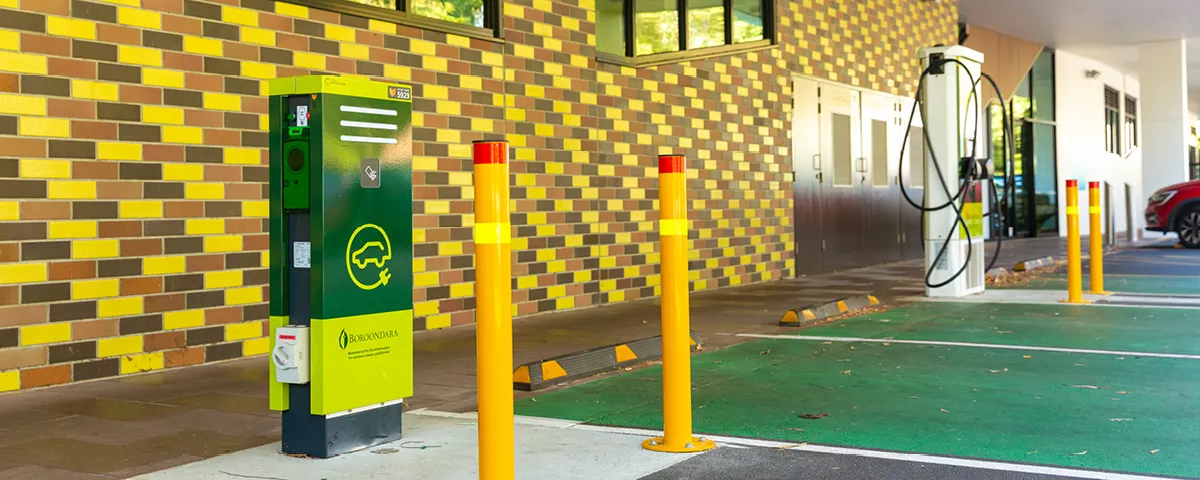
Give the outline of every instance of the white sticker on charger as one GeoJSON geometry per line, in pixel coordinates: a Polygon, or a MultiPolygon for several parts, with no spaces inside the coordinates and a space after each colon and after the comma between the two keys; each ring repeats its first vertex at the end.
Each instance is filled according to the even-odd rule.
{"type": "Polygon", "coordinates": [[[310,242],[293,242],[293,268],[310,268],[310,263],[311,251],[310,242]]]}

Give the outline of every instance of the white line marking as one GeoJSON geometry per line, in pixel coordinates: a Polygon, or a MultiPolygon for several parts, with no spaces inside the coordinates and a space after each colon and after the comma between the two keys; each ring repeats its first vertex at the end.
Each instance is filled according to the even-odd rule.
{"type": "Polygon", "coordinates": [[[341,135],[340,139],[346,142],[365,143],[388,144],[397,144],[398,140],[394,138],[383,138],[359,136],[341,135]]]}
{"type": "Polygon", "coordinates": [[[389,124],[369,122],[365,122],[345,120],[341,120],[340,125],[344,127],[351,127],[386,130],[397,130],[398,126],[394,124],[389,124]]]}
{"type": "Polygon", "coordinates": [[[386,109],[381,109],[343,105],[339,107],[342,112],[357,113],[392,116],[397,116],[398,112],[396,110],[386,109]]]}
{"type": "MultiPolygon", "coordinates": [[[[1162,477],[1081,470],[1066,468],[1021,464],[920,454],[884,451],[757,439],[711,435],[700,435],[716,442],[722,447],[743,448],[754,447],[784,449],[841,455],[851,455],[871,458],[1013,472],[1101,480],[1169,480],[1168,476],[1162,477]]],[[[594,432],[627,435],[645,438],[663,435],[663,431],[650,429],[589,425],[571,421],[518,415],[514,417],[514,424],[570,429],[594,432]]],[[[448,418],[477,420],[477,413],[454,413],[420,409],[405,413],[448,418]]]]}
{"type": "Polygon", "coordinates": [[[1132,356],[1183,359],[1200,359],[1200,355],[1125,351],[1103,350],[1013,345],[941,341],[915,340],[900,340],[889,338],[830,337],[816,336],[771,335],[755,334],[736,334],[743,337],[796,340],[834,342],[894,343],[899,344],[906,344],[952,346],[1017,350],[1046,351],[1072,353],[1079,353],[1124,356],[1132,356]]]}

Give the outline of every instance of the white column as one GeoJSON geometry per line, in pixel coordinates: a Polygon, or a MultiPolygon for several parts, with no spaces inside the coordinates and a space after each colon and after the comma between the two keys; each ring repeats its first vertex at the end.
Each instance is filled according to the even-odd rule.
{"type": "Polygon", "coordinates": [[[1139,78],[1141,86],[1140,110],[1141,138],[1143,165],[1143,198],[1162,187],[1187,180],[1188,163],[1187,158],[1190,133],[1190,125],[1188,108],[1186,43],[1183,39],[1141,44],[1139,48],[1139,78]]]}

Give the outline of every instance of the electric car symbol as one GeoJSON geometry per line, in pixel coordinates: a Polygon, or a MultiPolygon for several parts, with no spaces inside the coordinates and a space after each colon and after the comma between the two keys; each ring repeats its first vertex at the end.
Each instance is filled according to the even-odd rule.
{"type": "Polygon", "coordinates": [[[351,260],[358,269],[364,269],[369,265],[373,265],[377,268],[383,269],[379,275],[380,280],[385,286],[390,278],[389,270],[385,266],[386,262],[391,259],[391,254],[381,241],[370,241],[352,253],[351,260]]]}

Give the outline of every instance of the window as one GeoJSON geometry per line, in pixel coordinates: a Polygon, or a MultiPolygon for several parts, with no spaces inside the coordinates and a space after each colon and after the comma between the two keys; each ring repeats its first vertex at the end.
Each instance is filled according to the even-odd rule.
{"type": "Polygon", "coordinates": [[[497,37],[500,25],[500,0],[281,0],[291,3],[404,24],[479,38],[497,37]]]}
{"type": "Polygon", "coordinates": [[[682,55],[698,55],[705,51],[714,52],[721,47],[752,47],[769,44],[773,37],[773,0],[596,0],[597,49],[603,54],[620,57],[641,57],[651,60],[682,55]]]}
{"type": "Polygon", "coordinates": [[[871,120],[871,152],[872,186],[888,186],[888,140],[887,136],[888,122],[884,120],[871,120]]]}
{"type": "Polygon", "coordinates": [[[926,159],[925,155],[926,147],[923,128],[919,127],[910,127],[909,132],[908,156],[909,174],[909,183],[912,187],[923,188],[925,183],[926,159]]]}
{"type": "Polygon", "coordinates": [[[1137,110],[1138,106],[1137,99],[1126,95],[1125,98],[1124,124],[1125,152],[1130,152],[1138,146],[1137,121],[1137,110]]]}
{"type": "Polygon", "coordinates": [[[1105,143],[1106,151],[1115,154],[1120,154],[1121,125],[1119,108],[1120,94],[1115,89],[1105,86],[1105,143]]]}

